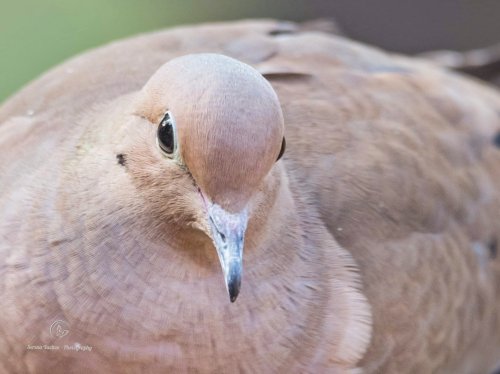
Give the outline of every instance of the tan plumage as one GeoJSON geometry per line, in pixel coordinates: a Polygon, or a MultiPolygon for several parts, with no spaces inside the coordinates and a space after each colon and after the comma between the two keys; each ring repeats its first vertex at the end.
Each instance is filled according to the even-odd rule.
{"type": "MultiPolygon", "coordinates": [[[[295,25],[268,21],[249,21],[174,29],[115,43],[64,63],[24,89],[0,107],[0,214],[0,290],[0,372],[19,372],[245,372],[489,373],[500,358],[499,294],[500,268],[496,254],[500,223],[500,151],[492,141],[500,130],[500,95],[492,89],[426,63],[387,54],[322,32],[294,31],[295,25]],[[223,103],[209,104],[197,99],[201,84],[214,99],[214,87],[230,85],[218,69],[212,86],[200,78],[183,80],[182,72],[168,73],[169,64],[153,75],[165,62],[179,56],[204,52],[221,53],[249,63],[268,78],[278,95],[283,113],[287,150],[283,160],[275,163],[283,132],[279,109],[267,85],[245,67],[243,75],[257,86],[242,93],[249,112],[230,94],[223,103]],[[239,299],[232,305],[224,292],[216,252],[210,238],[206,216],[195,182],[202,179],[209,198],[233,213],[249,203],[249,221],[245,239],[243,284],[239,299]],[[195,173],[162,156],[155,144],[156,126],[167,108],[176,116],[184,159],[195,173]],[[27,345],[46,344],[63,345],[77,342],[93,347],[92,352],[28,350],[27,345]],[[49,329],[54,320],[66,320],[69,333],[61,338],[51,336],[49,329]],[[220,118],[226,130],[213,134],[199,125],[208,118],[206,128],[215,129],[220,118]],[[225,173],[206,161],[207,156],[217,159],[225,173]],[[199,144],[207,144],[205,156],[197,159],[199,144]],[[199,107],[190,111],[189,92],[199,107]],[[190,139],[192,126],[204,134],[190,139]]],[[[210,60],[203,70],[212,72],[210,60]]]]}

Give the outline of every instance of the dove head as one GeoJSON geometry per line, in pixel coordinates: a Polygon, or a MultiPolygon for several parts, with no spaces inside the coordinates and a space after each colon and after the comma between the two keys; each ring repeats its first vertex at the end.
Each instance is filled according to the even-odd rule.
{"type": "Polygon", "coordinates": [[[153,123],[159,124],[167,112],[174,127],[174,148],[171,157],[177,162],[187,168],[206,198],[232,213],[241,211],[275,162],[280,151],[284,132],[282,111],[276,94],[269,83],[252,67],[228,57],[215,54],[195,54],[181,57],[170,61],[155,73],[143,89],[146,100],[142,107],[142,114],[153,123]]]}
{"type": "MultiPolygon", "coordinates": [[[[261,74],[246,64],[225,56],[214,54],[193,54],[173,59],[161,67],[150,79],[140,93],[136,113],[158,129],[156,134],[157,152],[162,155],[158,162],[189,177],[197,192],[202,207],[208,235],[216,247],[231,301],[235,300],[238,294],[241,280],[243,243],[249,217],[249,206],[284,149],[284,128],[282,111],[276,94],[271,86],[261,74]]],[[[194,208],[185,206],[186,210],[194,208]]]]}

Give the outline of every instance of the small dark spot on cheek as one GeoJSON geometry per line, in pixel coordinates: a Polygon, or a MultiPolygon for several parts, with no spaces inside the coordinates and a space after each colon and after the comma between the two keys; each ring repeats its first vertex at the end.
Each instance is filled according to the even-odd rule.
{"type": "Polygon", "coordinates": [[[498,247],[497,239],[495,238],[488,243],[488,247],[490,252],[490,257],[491,259],[495,259],[497,257],[498,247]]]}
{"type": "Polygon", "coordinates": [[[496,147],[500,148],[500,131],[494,136],[493,141],[493,143],[496,147]]]}
{"type": "Polygon", "coordinates": [[[122,166],[125,166],[126,162],[126,155],[122,154],[117,154],[116,156],[118,164],[122,166]]]}

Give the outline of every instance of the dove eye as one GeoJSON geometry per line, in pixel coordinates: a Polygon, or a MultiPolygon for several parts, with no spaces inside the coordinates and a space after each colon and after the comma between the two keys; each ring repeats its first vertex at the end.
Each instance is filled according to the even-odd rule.
{"type": "Polygon", "coordinates": [[[167,156],[171,156],[174,152],[176,147],[175,135],[175,123],[172,115],[170,112],[166,112],[165,116],[164,116],[159,125],[157,133],[157,143],[160,148],[167,156]]]}
{"type": "Polygon", "coordinates": [[[276,161],[280,160],[282,157],[285,151],[286,147],[286,141],[284,136],[283,138],[281,148],[278,156],[276,161]]]}

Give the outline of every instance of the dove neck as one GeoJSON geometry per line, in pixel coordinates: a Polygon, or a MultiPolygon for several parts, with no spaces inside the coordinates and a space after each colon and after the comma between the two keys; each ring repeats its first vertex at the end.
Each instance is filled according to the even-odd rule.
{"type": "MultiPolygon", "coordinates": [[[[165,360],[165,352],[182,352],[182,361],[176,369],[187,369],[187,363],[197,361],[202,357],[217,357],[217,362],[207,361],[207,365],[215,371],[222,366],[229,372],[237,372],[242,367],[251,368],[256,358],[272,354],[273,362],[268,363],[265,371],[282,371],[287,369],[290,356],[300,361],[327,365],[329,357],[317,357],[317,351],[346,354],[345,361],[356,360],[364,350],[369,340],[369,309],[363,296],[358,290],[359,281],[354,271],[356,267],[349,254],[338,245],[307,205],[292,193],[285,176],[271,203],[253,211],[246,235],[243,259],[243,274],[240,294],[235,304],[228,301],[224,280],[215,248],[205,234],[195,229],[179,232],[180,243],[169,243],[153,222],[139,222],[128,216],[126,210],[117,210],[108,223],[94,227],[87,217],[84,237],[77,235],[79,245],[64,245],[58,249],[60,266],[52,267],[51,279],[65,279],[52,285],[56,294],[65,294],[65,300],[59,307],[70,325],[72,337],[98,348],[102,357],[113,357],[133,351],[136,362],[165,360]],[[290,341],[302,342],[299,346],[289,345],[290,341]]],[[[75,213],[74,220],[86,220],[75,213]]],[[[124,356],[121,360],[132,360],[124,356]]]]}

